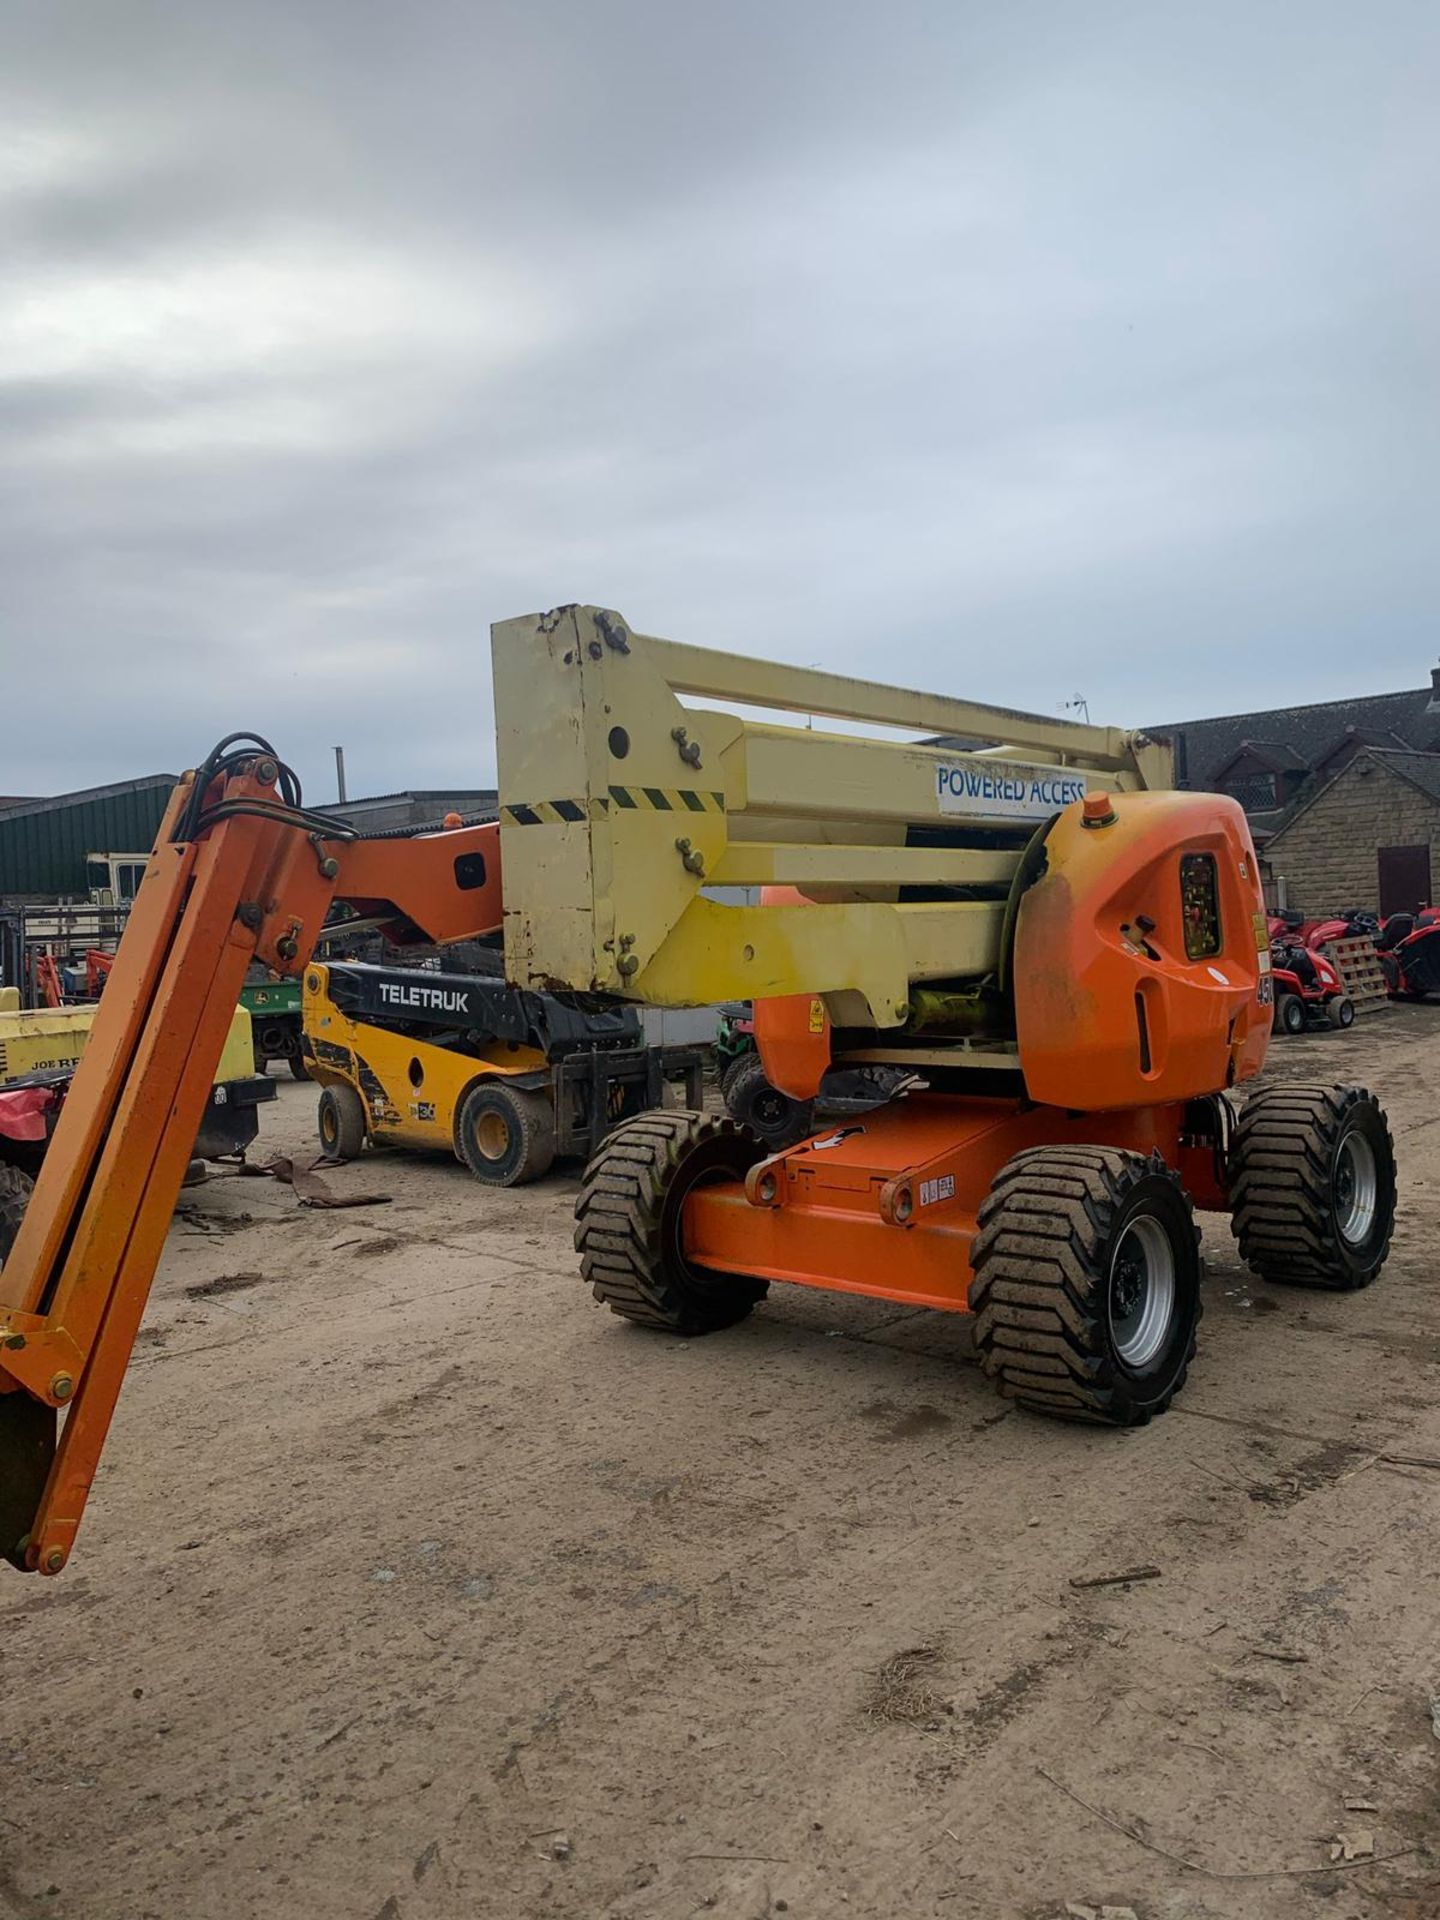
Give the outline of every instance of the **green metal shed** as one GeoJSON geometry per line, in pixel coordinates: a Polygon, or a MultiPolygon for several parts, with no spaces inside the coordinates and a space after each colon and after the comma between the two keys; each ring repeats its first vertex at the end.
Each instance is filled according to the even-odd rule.
{"type": "Polygon", "coordinates": [[[175,780],[172,774],[155,774],[123,782],[25,803],[0,812],[0,897],[88,897],[87,856],[98,853],[149,853],[175,780]]]}

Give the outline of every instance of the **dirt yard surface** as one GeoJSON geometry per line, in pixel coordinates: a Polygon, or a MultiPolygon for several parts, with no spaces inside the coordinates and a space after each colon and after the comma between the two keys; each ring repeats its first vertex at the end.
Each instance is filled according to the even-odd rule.
{"type": "MultiPolygon", "coordinates": [[[[1375,1289],[1352,1297],[1266,1289],[1238,1267],[1225,1220],[1206,1224],[1210,1272],[1199,1359],[1174,1410],[1133,1434],[1071,1429],[1006,1409],[971,1362],[965,1320],[790,1288],[733,1332],[685,1344],[616,1322],[582,1291],[570,1242],[575,1169],[521,1192],[486,1192],[455,1163],[379,1154],[328,1177],[336,1190],[389,1193],[373,1211],[312,1212],[273,1182],[222,1177],[183,1197],[77,1557],[60,1578],[0,1581],[6,1663],[0,1742],[0,1914],[91,1920],[523,1920],[886,1916],[1042,1920],[1121,1906],[1144,1920],[1420,1920],[1440,1914],[1440,1745],[1430,1717],[1440,1669],[1440,1008],[1398,1010],[1273,1049],[1286,1078],[1369,1082],[1387,1102],[1401,1157],[1402,1214],[1390,1266],[1375,1289]],[[1147,1565],[1158,1579],[1080,1589],[1071,1581],[1147,1565]],[[1331,1866],[1337,1834],[1359,1858],[1331,1866]]],[[[315,1092],[284,1081],[261,1145],[310,1158],[315,1092]]]]}

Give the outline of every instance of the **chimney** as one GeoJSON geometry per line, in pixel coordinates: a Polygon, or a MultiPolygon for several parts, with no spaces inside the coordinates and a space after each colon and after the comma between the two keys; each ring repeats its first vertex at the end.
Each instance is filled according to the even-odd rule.
{"type": "Polygon", "coordinates": [[[1431,668],[1431,690],[1426,712],[1431,713],[1440,712],[1440,664],[1431,668]]]}

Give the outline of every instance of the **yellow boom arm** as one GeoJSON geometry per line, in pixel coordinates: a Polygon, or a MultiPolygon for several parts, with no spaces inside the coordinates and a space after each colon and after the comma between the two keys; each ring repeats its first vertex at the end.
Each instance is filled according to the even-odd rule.
{"type": "Polygon", "coordinates": [[[603,991],[667,1006],[802,992],[824,994],[836,1024],[890,1026],[906,1018],[912,983],[984,974],[997,963],[1010,884],[1029,836],[1090,785],[1129,790],[1172,785],[1168,750],[1135,734],[744,658],[633,633],[615,612],[575,605],[492,628],[503,852],[510,876],[505,895],[506,970],[515,983],[603,991]],[[864,737],[806,726],[815,716],[957,738],[965,748],[864,737]],[[792,886],[816,906],[729,904],[715,890],[792,886]],[[745,720],[728,711],[682,705],[682,693],[777,711],[789,724],[745,720]]]}

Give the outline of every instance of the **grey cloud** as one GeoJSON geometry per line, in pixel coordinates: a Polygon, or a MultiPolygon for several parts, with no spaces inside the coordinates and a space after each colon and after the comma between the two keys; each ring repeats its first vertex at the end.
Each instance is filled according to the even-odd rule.
{"type": "Polygon", "coordinates": [[[482,782],[493,767],[486,628],[492,618],[575,597],[607,601],[650,630],[1051,711],[1076,691],[1117,722],[1420,682],[1434,653],[1434,377],[1437,16],[1425,5],[1220,7],[759,6],[197,5],[177,10],[126,3],[27,11],[0,79],[0,624],[7,660],[41,668],[0,786],[44,792],[187,762],[236,724],[259,724],[323,791],[336,738],[363,788],[482,782]]]}

